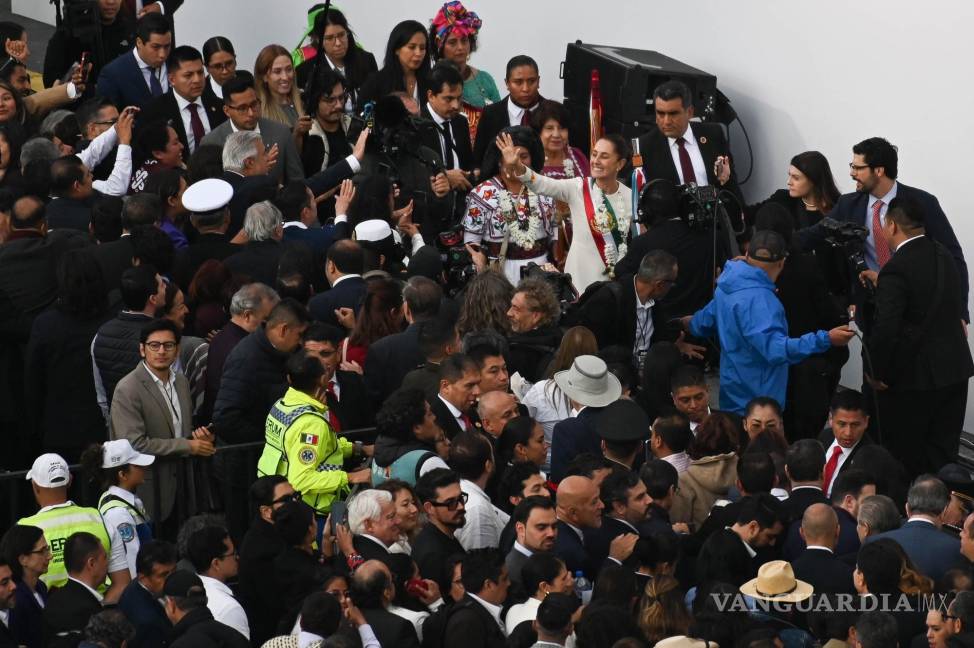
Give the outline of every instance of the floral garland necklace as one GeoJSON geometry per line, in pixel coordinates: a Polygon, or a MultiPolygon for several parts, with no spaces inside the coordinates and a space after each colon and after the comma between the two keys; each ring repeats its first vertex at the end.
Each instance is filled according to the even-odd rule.
{"type": "Polygon", "coordinates": [[[614,269],[618,261],[626,255],[628,248],[624,233],[628,231],[629,223],[621,223],[605,194],[593,179],[591,185],[593,194],[592,199],[595,208],[594,221],[594,227],[598,229],[606,244],[603,255],[606,266],[604,273],[613,279],[615,275],[614,269]]]}
{"type": "Polygon", "coordinates": [[[541,225],[540,210],[537,194],[526,188],[528,201],[528,217],[524,219],[520,218],[520,213],[524,211],[519,199],[517,206],[515,205],[511,194],[502,184],[498,182],[497,196],[500,216],[504,222],[511,242],[524,250],[528,250],[535,246],[536,242],[543,237],[543,229],[541,225]]]}

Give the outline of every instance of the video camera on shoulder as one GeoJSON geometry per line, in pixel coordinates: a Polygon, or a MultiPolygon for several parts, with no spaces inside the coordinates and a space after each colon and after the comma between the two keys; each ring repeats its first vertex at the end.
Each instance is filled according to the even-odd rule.
{"type": "Polygon", "coordinates": [[[568,310],[579,298],[578,292],[575,288],[570,274],[547,270],[533,261],[520,268],[521,278],[536,277],[545,281],[552,287],[559,302],[562,318],[568,310]]]}
{"type": "MultiPolygon", "coordinates": [[[[839,221],[829,217],[824,217],[821,222],[821,226],[826,231],[825,241],[845,257],[853,277],[858,277],[860,273],[869,269],[864,257],[865,243],[869,234],[868,229],[855,223],[839,221]]],[[[874,290],[871,284],[864,286],[868,293],[873,294],[874,290]]]]}
{"type": "Polygon", "coordinates": [[[722,203],[718,188],[712,185],[700,186],[695,183],[677,185],[668,179],[657,179],[648,183],[640,193],[637,215],[637,221],[647,226],[674,218],[681,218],[690,228],[709,227],[715,223],[722,203]]]}
{"type": "Polygon", "coordinates": [[[437,242],[447,281],[446,292],[448,296],[452,297],[461,292],[477,272],[470,253],[466,248],[463,242],[463,230],[458,227],[439,233],[437,242]]]}

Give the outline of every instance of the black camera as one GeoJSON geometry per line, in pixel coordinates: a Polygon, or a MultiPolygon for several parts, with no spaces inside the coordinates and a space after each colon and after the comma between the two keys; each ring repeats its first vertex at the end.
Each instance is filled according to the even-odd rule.
{"type": "Polygon", "coordinates": [[[536,277],[542,279],[552,287],[559,302],[562,316],[563,318],[570,306],[578,300],[579,295],[573,284],[571,274],[546,270],[534,261],[520,268],[521,278],[536,277]]]}
{"type": "Polygon", "coordinates": [[[716,221],[721,204],[718,188],[713,186],[700,186],[695,183],[690,183],[678,186],[666,179],[657,179],[648,183],[640,193],[637,215],[637,221],[648,226],[669,219],[679,217],[690,227],[712,226],[716,221]]]}
{"type": "Polygon", "coordinates": [[[700,227],[713,225],[717,217],[717,211],[720,206],[720,201],[717,187],[710,185],[700,186],[692,182],[676,187],[679,203],[679,216],[691,227],[700,227]]]}
{"type": "Polygon", "coordinates": [[[477,272],[470,253],[463,244],[463,234],[461,229],[456,228],[440,233],[437,238],[437,243],[441,253],[446,280],[446,292],[448,296],[453,297],[463,290],[472,278],[476,276],[477,272]]]}
{"type": "MultiPolygon", "coordinates": [[[[844,256],[853,274],[853,279],[858,278],[860,273],[869,269],[864,256],[864,245],[869,233],[867,228],[850,222],[842,222],[829,217],[822,218],[821,224],[826,233],[825,241],[844,256]]],[[[868,282],[865,287],[868,292],[872,293],[874,289],[868,282]]]]}

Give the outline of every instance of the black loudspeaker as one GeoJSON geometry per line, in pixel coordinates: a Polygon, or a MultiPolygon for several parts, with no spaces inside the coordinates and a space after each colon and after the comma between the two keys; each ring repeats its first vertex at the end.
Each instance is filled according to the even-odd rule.
{"type": "Polygon", "coordinates": [[[583,43],[578,41],[567,46],[566,57],[562,63],[561,76],[564,80],[565,104],[573,118],[572,130],[572,144],[586,151],[589,147],[588,136],[589,128],[590,82],[592,70],[599,70],[602,101],[603,124],[606,132],[622,134],[626,138],[636,137],[649,131],[655,124],[653,105],[653,93],[657,86],[669,80],[680,80],[688,86],[692,95],[695,115],[704,120],[717,120],[720,116],[719,93],[716,86],[716,77],[655,51],[583,43]]]}

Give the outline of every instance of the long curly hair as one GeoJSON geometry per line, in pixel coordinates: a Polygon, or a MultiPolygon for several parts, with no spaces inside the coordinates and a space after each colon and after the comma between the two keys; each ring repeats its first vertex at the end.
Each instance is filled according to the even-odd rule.
{"type": "Polygon", "coordinates": [[[507,315],[515,290],[503,273],[490,270],[477,275],[467,286],[458,322],[458,327],[461,337],[467,333],[485,329],[492,329],[506,336],[511,332],[511,325],[507,315]]]}

